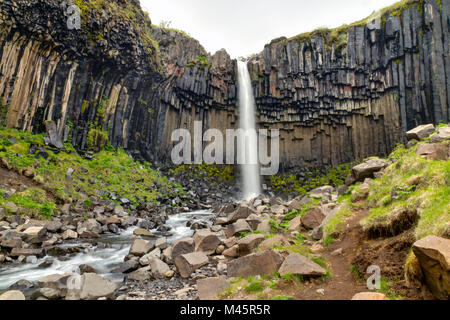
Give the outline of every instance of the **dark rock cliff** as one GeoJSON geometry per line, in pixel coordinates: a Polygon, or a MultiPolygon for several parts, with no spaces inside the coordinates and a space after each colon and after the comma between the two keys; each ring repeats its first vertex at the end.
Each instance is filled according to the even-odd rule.
{"type": "MultiPolygon", "coordinates": [[[[204,130],[210,128],[236,128],[238,116],[236,94],[236,64],[223,49],[211,57],[197,41],[178,31],[153,27],[137,1],[103,1],[75,0],[81,11],[81,30],[67,29],[67,4],[57,0],[3,0],[0,4],[0,120],[2,124],[24,130],[43,131],[45,120],[55,120],[60,136],[82,149],[95,149],[109,140],[114,147],[122,146],[136,157],[154,161],[168,160],[172,144],[170,140],[172,130],[182,127],[193,130],[194,121],[203,120],[204,130]]],[[[281,129],[281,159],[284,165],[330,165],[377,154],[386,155],[403,137],[405,131],[420,123],[449,121],[449,51],[450,1],[423,0],[402,5],[354,25],[332,30],[321,30],[289,39],[278,39],[265,47],[264,51],[248,62],[258,107],[260,127],[281,129]]]]}
{"type": "Polygon", "coordinates": [[[283,38],[275,40],[264,48],[263,52],[252,59],[249,64],[257,103],[260,113],[260,126],[270,128],[278,127],[283,133],[281,152],[285,163],[320,165],[336,164],[371,155],[387,155],[398,142],[403,142],[404,132],[420,124],[450,120],[449,106],[450,64],[449,55],[450,1],[427,0],[423,1],[412,1],[386,9],[370,18],[360,22],[333,30],[321,30],[289,39],[283,38]]]}

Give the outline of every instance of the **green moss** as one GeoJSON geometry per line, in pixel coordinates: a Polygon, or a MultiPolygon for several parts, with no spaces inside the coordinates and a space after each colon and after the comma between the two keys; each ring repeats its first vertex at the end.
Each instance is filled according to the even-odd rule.
{"type": "MultiPolygon", "coordinates": [[[[57,154],[47,149],[49,155],[48,159],[27,154],[31,143],[40,146],[44,146],[44,136],[12,129],[0,128],[0,150],[5,147],[6,151],[0,152],[0,158],[5,159],[13,169],[22,170],[26,168],[30,168],[43,179],[44,185],[63,201],[70,199],[75,200],[82,199],[87,196],[99,196],[98,191],[106,192],[101,196],[108,200],[109,194],[114,193],[119,197],[127,197],[133,204],[137,205],[138,201],[145,202],[156,202],[156,198],[163,192],[171,196],[183,196],[184,192],[181,186],[170,182],[156,170],[152,169],[151,164],[136,162],[121,149],[115,150],[104,150],[96,154],[93,160],[87,160],[75,153],[68,153],[62,152],[57,154]],[[66,181],[66,172],[70,167],[77,173],[72,176],[73,181],[66,181]],[[9,141],[9,137],[15,137],[18,141],[12,145],[9,141]],[[82,190],[86,195],[82,196],[77,190],[82,190]],[[154,187],[157,182],[162,186],[159,188],[154,187]],[[90,183],[89,180],[95,180],[95,183],[90,183]]],[[[41,195],[45,202],[39,202],[39,196],[34,200],[29,195],[25,195],[41,205],[54,200],[41,195]]],[[[42,208],[41,214],[49,215],[52,206],[48,205],[42,208]]],[[[33,213],[38,215],[39,208],[35,207],[33,213]]],[[[108,136],[104,134],[103,140],[108,136]]]]}
{"type": "Polygon", "coordinates": [[[350,174],[353,164],[349,163],[347,164],[343,164],[336,167],[324,169],[323,170],[317,169],[311,172],[308,172],[306,178],[302,179],[293,174],[287,174],[275,175],[270,177],[270,185],[273,190],[288,194],[294,192],[300,195],[305,195],[310,191],[318,187],[326,185],[331,185],[336,187],[344,184],[345,180],[350,174]]]}

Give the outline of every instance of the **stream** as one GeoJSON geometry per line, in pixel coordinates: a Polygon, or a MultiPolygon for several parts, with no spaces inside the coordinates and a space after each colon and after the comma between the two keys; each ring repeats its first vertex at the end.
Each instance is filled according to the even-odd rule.
{"type": "MultiPolygon", "coordinates": [[[[100,238],[95,240],[96,246],[91,246],[88,241],[79,241],[71,243],[66,243],[58,246],[64,248],[86,246],[80,252],[74,255],[68,256],[53,257],[47,256],[38,260],[33,263],[19,264],[13,264],[0,266],[0,291],[8,289],[13,284],[20,280],[27,280],[31,282],[36,282],[43,277],[54,274],[72,273],[79,271],[79,266],[83,264],[88,265],[97,270],[97,273],[118,283],[122,282],[124,278],[123,274],[112,273],[111,271],[121,264],[128,253],[133,239],[133,232],[137,227],[132,227],[117,235],[106,234],[100,238]],[[49,259],[53,260],[52,265],[45,267],[39,267],[42,263],[49,259]]],[[[185,225],[189,221],[194,221],[211,223],[211,219],[214,214],[207,210],[197,211],[172,215],[168,219],[165,225],[170,227],[170,231],[163,233],[154,230],[150,230],[155,234],[159,236],[165,236],[169,244],[179,239],[192,236],[195,232],[185,225]]]]}

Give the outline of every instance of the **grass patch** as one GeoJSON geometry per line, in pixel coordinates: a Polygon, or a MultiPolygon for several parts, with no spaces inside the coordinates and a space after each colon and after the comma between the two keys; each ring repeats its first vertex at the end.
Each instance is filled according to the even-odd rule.
{"type": "MultiPolygon", "coordinates": [[[[184,198],[185,192],[181,186],[171,182],[157,170],[153,169],[150,163],[144,162],[136,162],[122,149],[112,151],[104,150],[94,155],[93,161],[86,159],[77,154],[71,144],[64,144],[70,153],[62,152],[56,153],[50,150],[45,150],[46,157],[41,156],[39,148],[44,148],[44,135],[37,135],[12,129],[0,128],[0,159],[8,163],[11,168],[19,172],[28,169],[35,173],[35,179],[50,189],[61,202],[71,199],[75,201],[85,199],[84,204],[88,209],[92,204],[88,196],[95,196],[113,200],[124,198],[128,198],[131,204],[136,206],[140,203],[158,202],[159,196],[184,198]],[[29,155],[29,150],[32,145],[36,147],[36,151],[29,155]],[[73,171],[68,180],[67,174],[70,167],[73,171]]],[[[48,203],[45,207],[39,209],[42,215],[50,215],[53,207],[48,203]]]]}
{"type": "Polygon", "coordinates": [[[389,225],[395,214],[401,210],[417,210],[419,218],[415,233],[417,240],[431,234],[441,236],[449,232],[449,227],[450,216],[448,203],[450,203],[450,161],[432,161],[421,157],[415,153],[416,148],[424,143],[420,143],[411,149],[400,146],[391,154],[390,159],[396,161],[387,168],[382,178],[374,180],[371,184],[368,200],[371,214],[360,222],[366,231],[376,225],[389,225]]]}
{"type": "Polygon", "coordinates": [[[269,300],[276,301],[280,301],[295,300],[295,298],[290,296],[277,296],[269,298],[269,300]]]}

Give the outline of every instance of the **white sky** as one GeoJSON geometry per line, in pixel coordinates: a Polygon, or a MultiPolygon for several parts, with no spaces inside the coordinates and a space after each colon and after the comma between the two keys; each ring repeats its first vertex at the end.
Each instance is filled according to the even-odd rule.
{"type": "Polygon", "coordinates": [[[335,27],[360,20],[368,16],[374,11],[395,3],[398,0],[239,0],[140,0],[142,8],[149,12],[153,24],[159,25],[160,21],[172,21],[171,27],[183,30],[199,41],[207,51],[214,53],[224,47],[233,58],[261,52],[266,44],[275,38],[282,36],[290,37],[305,32],[311,31],[319,27],[335,27]]]}

